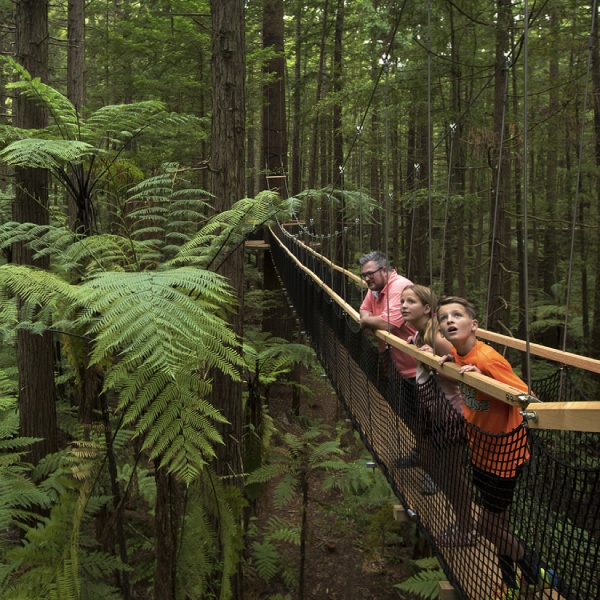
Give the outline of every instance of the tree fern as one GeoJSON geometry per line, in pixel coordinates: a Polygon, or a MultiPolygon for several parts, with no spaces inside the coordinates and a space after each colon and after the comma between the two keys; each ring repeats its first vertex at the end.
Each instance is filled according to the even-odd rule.
{"type": "Polygon", "coordinates": [[[179,265],[192,264],[204,267],[211,266],[217,270],[221,263],[217,257],[221,257],[221,261],[236,247],[244,240],[244,236],[258,227],[269,224],[279,215],[289,215],[290,201],[282,202],[277,193],[265,191],[252,198],[242,199],[235,203],[230,210],[214,215],[190,241],[183,245],[178,253],[168,264],[179,265]]]}
{"type": "Polygon", "coordinates": [[[173,257],[182,245],[190,241],[198,229],[200,224],[207,220],[213,209],[207,201],[212,195],[203,190],[192,188],[185,178],[185,170],[174,164],[165,164],[162,172],[141,182],[129,190],[128,204],[135,208],[128,210],[123,217],[123,226],[131,237],[136,240],[155,239],[161,248],[162,260],[173,257]]]}
{"type": "Polygon", "coordinates": [[[119,163],[126,148],[142,134],[155,132],[176,132],[179,128],[186,127],[186,133],[203,130],[204,122],[193,115],[180,115],[166,112],[164,104],[158,101],[152,100],[128,104],[104,106],[85,119],[66,97],[31,75],[11,58],[2,57],[5,68],[18,79],[6,86],[35,99],[44,106],[49,115],[49,126],[38,130],[24,130],[10,126],[0,127],[0,159],[9,164],[27,167],[47,168],[59,185],[63,187],[77,208],[77,227],[88,233],[92,230],[95,196],[102,184],[119,163]]]}

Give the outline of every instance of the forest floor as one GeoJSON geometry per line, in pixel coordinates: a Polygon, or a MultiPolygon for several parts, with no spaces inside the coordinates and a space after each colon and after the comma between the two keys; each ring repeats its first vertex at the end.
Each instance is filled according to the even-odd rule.
{"type": "MultiPolygon", "coordinates": [[[[397,524],[392,517],[393,503],[377,508],[355,510],[338,489],[323,490],[322,485],[326,473],[320,471],[311,485],[308,521],[308,535],[306,559],[305,600],[381,600],[406,599],[415,597],[392,587],[414,573],[410,560],[414,555],[415,537],[414,526],[397,524]]],[[[316,394],[309,400],[302,398],[300,416],[325,424],[334,433],[337,424],[345,422],[346,414],[328,382],[310,373],[304,373],[302,382],[316,394]]],[[[251,568],[246,571],[244,587],[245,600],[296,600],[299,591],[286,586],[281,577],[275,577],[267,583],[251,568]]],[[[258,501],[255,520],[259,531],[273,515],[300,525],[301,515],[300,495],[283,508],[276,508],[273,497],[273,482],[258,501]]],[[[269,412],[280,430],[296,432],[301,428],[298,419],[291,413],[292,393],[288,387],[278,385],[272,387],[269,399],[269,412]]],[[[350,424],[346,422],[349,431],[341,439],[346,451],[346,461],[366,456],[364,447],[351,431],[350,424]]],[[[289,545],[289,559],[299,565],[299,546],[289,545]]]]}

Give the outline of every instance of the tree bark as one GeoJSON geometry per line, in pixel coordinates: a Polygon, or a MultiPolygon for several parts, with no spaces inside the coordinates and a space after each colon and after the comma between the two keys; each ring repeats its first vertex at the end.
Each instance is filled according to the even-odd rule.
{"type": "MultiPolygon", "coordinates": [[[[211,0],[211,7],[213,38],[212,43],[212,123],[211,180],[217,213],[226,210],[243,197],[245,186],[245,76],[246,72],[245,51],[245,25],[244,0],[211,0]]],[[[229,477],[229,483],[241,488],[243,484],[241,474],[243,470],[241,454],[242,424],[242,384],[233,380],[218,370],[214,370],[212,402],[223,414],[228,422],[219,427],[224,443],[215,448],[217,455],[215,470],[220,475],[229,477]]],[[[232,327],[241,340],[243,333],[244,279],[244,249],[242,245],[230,254],[220,271],[227,277],[240,304],[237,313],[229,315],[232,327]]],[[[241,569],[232,580],[233,596],[242,599],[242,586],[241,569]]]]}
{"type": "Polygon", "coordinates": [[[156,564],[154,579],[154,600],[172,600],[176,597],[176,560],[178,551],[181,515],[181,493],[177,482],[174,476],[168,473],[166,468],[157,468],[155,473],[156,487],[155,515],[156,564]]]}
{"type": "Polygon", "coordinates": [[[497,0],[497,8],[495,78],[494,116],[495,152],[492,167],[492,190],[489,227],[490,235],[490,252],[492,259],[490,266],[489,302],[487,309],[487,326],[489,330],[502,332],[502,322],[508,322],[507,317],[510,298],[506,297],[509,271],[508,221],[506,210],[510,179],[510,156],[509,147],[507,143],[508,133],[505,116],[505,101],[508,72],[506,68],[506,54],[509,49],[510,0],[497,0]]]}
{"type": "MultiPolygon", "coordinates": [[[[300,131],[301,125],[301,72],[302,47],[302,14],[303,12],[301,3],[297,1],[294,19],[295,21],[295,53],[294,76],[295,78],[293,92],[293,120],[292,143],[291,154],[292,152],[291,179],[291,195],[295,196],[301,191],[302,187],[301,156],[300,131]]],[[[312,214],[312,209],[309,214],[307,202],[306,224],[308,227],[312,214]]]]}
{"type": "MultiPolygon", "coordinates": [[[[47,332],[42,335],[33,335],[26,331],[19,330],[17,337],[17,358],[19,374],[20,435],[38,437],[42,440],[32,446],[28,460],[36,465],[45,455],[56,451],[58,447],[57,441],[53,346],[52,334],[47,332]]],[[[16,2],[16,59],[35,77],[47,82],[48,78],[48,0],[31,0],[16,2]]],[[[45,169],[15,168],[16,196],[13,208],[14,221],[49,224],[48,199],[48,173],[45,169]]],[[[14,101],[14,125],[23,128],[41,128],[47,125],[47,113],[36,102],[23,95],[17,95],[14,101]]],[[[34,261],[32,250],[23,244],[15,244],[13,251],[14,263],[49,268],[49,259],[45,258],[34,261]]]]}
{"type": "Polygon", "coordinates": [[[265,0],[263,11],[263,49],[272,48],[273,55],[263,70],[266,82],[263,87],[263,109],[262,162],[260,169],[265,172],[266,177],[277,177],[270,180],[261,177],[261,189],[277,189],[284,196],[286,191],[285,181],[282,177],[287,175],[287,149],[285,83],[284,28],[284,13],[282,0],[265,0]]]}
{"type": "MultiPolygon", "coordinates": [[[[334,43],[333,88],[335,100],[333,106],[333,158],[334,180],[338,182],[337,188],[344,190],[344,174],[341,170],[344,161],[343,150],[342,119],[342,108],[340,100],[342,89],[342,40],[345,14],[344,7],[344,0],[338,0],[336,15],[334,43]]],[[[344,215],[345,201],[341,193],[339,203],[334,209],[335,213],[335,231],[340,232],[334,239],[335,246],[334,257],[335,263],[346,268],[347,260],[346,237],[343,233],[344,225],[344,215]]]]}

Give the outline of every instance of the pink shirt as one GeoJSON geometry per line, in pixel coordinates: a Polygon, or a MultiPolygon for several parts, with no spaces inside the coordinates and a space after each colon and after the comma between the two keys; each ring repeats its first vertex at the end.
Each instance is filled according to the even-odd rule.
{"type": "MultiPolygon", "coordinates": [[[[388,283],[379,293],[373,293],[370,289],[359,309],[368,311],[374,316],[378,316],[390,323],[390,333],[406,341],[411,336],[416,333],[414,328],[404,321],[401,315],[401,294],[405,287],[413,284],[410,280],[397,274],[396,270],[389,270],[388,275],[388,283]]],[[[398,349],[391,347],[392,355],[401,373],[407,378],[414,378],[416,374],[416,359],[398,349]]],[[[385,350],[385,342],[377,338],[381,352],[385,350]]]]}

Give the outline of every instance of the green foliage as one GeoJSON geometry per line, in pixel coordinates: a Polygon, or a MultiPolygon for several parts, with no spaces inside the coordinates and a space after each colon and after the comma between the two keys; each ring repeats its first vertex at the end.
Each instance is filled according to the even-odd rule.
{"type": "Polygon", "coordinates": [[[206,597],[216,581],[220,582],[218,597],[223,599],[231,597],[230,577],[235,572],[240,552],[243,546],[243,538],[240,525],[242,510],[246,504],[239,489],[224,484],[223,480],[216,476],[207,466],[187,489],[186,512],[178,558],[178,594],[182,597],[206,597]]]}
{"type": "Polygon", "coordinates": [[[432,600],[439,597],[439,582],[445,580],[446,576],[439,566],[436,558],[426,558],[420,560],[414,561],[414,565],[422,570],[408,579],[401,583],[393,585],[394,587],[411,593],[425,600],[432,600]]]}
{"type": "Polygon", "coordinates": [[[48,169],[58,184],[66,192],[77,207],[77,225],[87,232],[91,231],[96,209],[96,197],[103,188],[108,188],[108,182],[119,180],[124,153],[143,135],[156,134],[176,134],[178,130],[185,129],[187,136],[192,131],[200,132],[203,128],[203,122],[194,116],[166,112],[164,103],[155,100],[104,106],[85,118],[63,94],[32,76],[10,57],[2,57],[5,73],[18,79],[7,86],[40,103],[49,114],[49,124],[45,129],[24,130],[8,125],[0,126],[0,158],[9,165],[48,169]]]}
{"type": "Polygon", "coordinates": [[[314,351],[311,347],[304,344],[291,343],[284,339],[273,336],[267,332],[260,332],[249,330],[246,334],[246,339],[243,345],[243,357],[247,382],[249,386],[256,387],[263,390],[271,384],[282,379],[280,378],[290,372],[296,364],[301,364],[307,367],[316,360],[314,351]]]}
{"type": "Polygon", "coordinates": [[[154,239],[160,248],[162,261],[175,256],[181,245],[191,240],[201,224],[206,220],[206,214],[211,207],[207,200],[211,197],[206,191],[192,188],[190,183],[185,179],[186,171],[175,164],[165,164],[162,173],[144,180],[129,190],[127,205],[128,209],[122,217],[122,227],[134,240],[154,239]]]}
{"type": "Polygon", "coordinates": [[[277,193],[266,191],[259,194],[254,198],[245,198],[238,201],[227,211],[219,213],[213,216],[192,239],[181,247],[178,253],[167,265],[193,265],[218,271],[227,256],[245,240],[245,236],[258,227],[270,224],[278,216],[289,215],[292,200],[281,201],[277,193]]]}
{"type": "Polygon", "coordinates": [[[23,530],[28,528],[34,522],[38,520],[36,508],[41,507],[48,508],[53,500],[50,494],[37,486],[30,478],[31,467],[22,461],[22,457],[30,444],[37,440],[30,438],[16,437],[19,427],[15,390],[16,386],[14,382],[9,379],[4,372],[0,370],[0,529],[5,532],[17,528],[23,530]]]}
{"type": "MultiPolygon", "coordinates": [[[[289,553],[289,546],[300,546],[300,527],[273,515],[268,521],[261,541],[253,541],[251,547],[251,563],[258,576],[268,582],[278,575],[282,577],[286,584],[291,587],[296,585],[298,575],[296,567],[285,558],[289,553]]],[[[253,537],[258,533],[252,528],[249,533],[253,537]]]]}
{"type": "MultiPolygon", "coordinates": [[[[0,313],[6,334],[16,327],[39,333],[49,328],[66,333],[65,356],[74,361],[73,369],[95,365],[104,375],[104,393],[118,400],[113,408],[122,416],[112,447],[122,460],[131,457],[127,446],[136,435],[145,459],[166,467],[188,485],[193,502],[182,536],[178,586],[184,595],[217,584],[222,598],[230,597],[229,578],[234,571],[241,547],[241,512],[244,502],[238,489],[228,487],[206,469],[221,438],[214,425],[225,419],[208,401],[211,384],[208,371],[216,368],[238,379],[242,361],[237,341],[224,316],[236,303],[225,279],[207,267],[242,239],[240,233],[256,226],[247,219],[274,215],[273,194],[241,203],[231,211],[223,212],[196,233],[192,225],[205,207],[202,201],[180,197],[170,191],[160,198],[149,197],[176,175],[172,171],[137,190],[137,202],[174,204],[179,218],[189,218],[189,236],[173,242],[166,253],[169,223],[151,240],[147,230],[134,240],[137,224],[151,213],[134,215],[124,235],[82,236],[61,227],[11,223],[0,226],[0,247],[8,248],[17,241],[29,244],[37,254],[51,256],[53,272],[10,264],[0,266],[0,313]],[[79,335],[91,341],[91,354],[87,357],[74,347],[79,335]],[[19,296],[25,305],[17,323],[14,297],[19,296]],[[198,536],[207,541],[200,553],[198,536]],[[170,264],[163,262],[168,252],[174,258],[170,264]],[[186,243],[186,252],[180,253],[176,246],[186,243]],[[201,569],[197,563],[199,556],[204,562],[201,569]]],[[[12,438],[16,415],[3,421],[6,432],[5,470],[0,464],[0,477],[8,481],[1,520],[8,527],[19,526],[27,529],[25,547],[8,548],[1,573],[6,598],[44,597],[112,598],[115,592],[105,581],[123,567],[116,559],[99,556],[90,537],[89,519],[107,499],[92,495],[92,483],[102,474],[98,470],[106,451],[103,438],[73,441],[71,454],[61,458],[48,457],[36,468],[36,477],[45,478],[37,487],[25,476],[29,471],[18,461],[22,446],[32,441],[12,438]],[[50,515],[36,529],[30,527],[31,506],[50,508],[50,515]],[[19,572],[22,564],[31,565],[24,573],[19,572]]],[[[146,503],[153,499],[154,485],[134,470],[121,467],[120,478],[143,483],[138,489],[146,503]]],[[[71,433],[79,436],[83,431],[66,411],[71,433]]],[[[144,579],[143,568],[135,576],[144,579]]]]}

